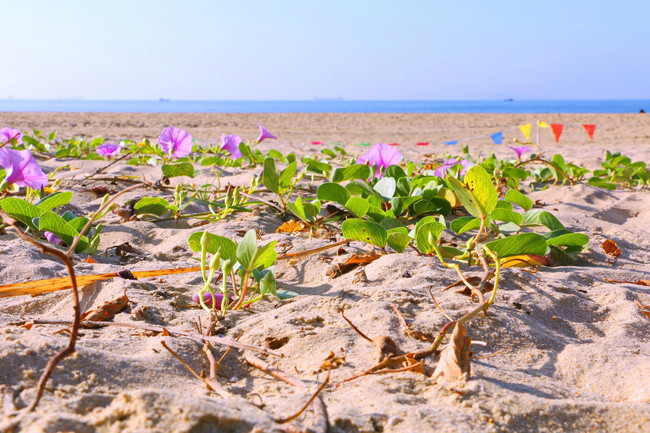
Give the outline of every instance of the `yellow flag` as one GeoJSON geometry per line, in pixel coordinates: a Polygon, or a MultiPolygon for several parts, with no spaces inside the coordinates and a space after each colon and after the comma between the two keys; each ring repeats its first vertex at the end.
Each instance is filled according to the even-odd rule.
{"type": "Polygon", "coordinates": [[[541,121],[538,121],[538,126],[542,128],[550,128],[550,125],[545,122],[541,121]]]}
{"type": "Polygon", "coordinates": [[[528,124],[519,126],[519,127],[527,142],[531,141],[530,140],[531,126],[531,124],[528,124]]]}

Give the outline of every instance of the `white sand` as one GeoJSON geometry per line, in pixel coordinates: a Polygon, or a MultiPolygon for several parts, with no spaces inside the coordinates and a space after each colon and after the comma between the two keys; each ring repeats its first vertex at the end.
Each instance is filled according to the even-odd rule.
{"type": "MultiPolygon", "coordinates": [[[[543,201],[568,229],[590,235],[589,249],[576,265],[541,269],[536,275],[509,268],[490,314],[467,323],[469,337],[487,344],[473,346],[472,377],[463,387],[449,389],[422,375],[410,372],[365,377],[323,391],[332,432],[419,431],[604,431],[629,432],[650,431],[650,322],[632,301],[650,304],[650,287],[604,282],[605,278],[621,280],[650,279],[650,196],[648,191],[608,191],[580,184],[531,193],[530,198],[543,201]],[[600,246],[606,238],[614,240],[623,252],[611,265],[600,246]]],[[[239,398],[223,399],[213,394],[160,346],[163,339],[198,370],[208,366],[199,344],[176,338],[148,335],[132,328],[83,329],[74,355],[56,368],[39,409],[20,426],[25,432],[272,431],[278,428],[272,418],[290,415],[305,403],[309,395],[249,366],[237,350],[227,356],[220,372],[220,383],[239,398]]],[[[224,323],[227,337],[262,346],[266,337],[289,337],[281,359],[271,359],[276,366],[310,383],[310,394],[325,375],[313,374],[331,351],[346,358],[346,364],[331,372],[333,384],[376,364],[375,349],[343,322],[337,309],[347,305],[347,317],[371,337],[388,334],[405,352],[425,349],[429,344],[406,337],[390,305],[397,305],[417,330],[435,333],[448,321],[434,308],[427,292],[430,286],[445,312],[456,318],[476,307],[466,297],[441,289],[457,279],[452,271],[442,268],[435,259],[408,253],[386,255],[365,268],[368,281],[353,283],[354,272],[330,280],[324,259],[341,260],[334,249],[290,263],[279,261],[276,271],[278,285],[301,294],[290,301],[264,300],[244,311],[230,313],[224,323]]],[[[642,115],[197,115],[3,114],[0,118],[2,125],[58,130],[64,137],[77,133],[116,138],[156,137],[162,127],[173,124],[186,128],[201,141],[218,142],[221,133],[237,133],[247,138],[257,137],[256,119],[281,138],[269,146],[308,154],[321,148],[301,143],[340,141],[352,152],[363,152],[356,142],[400,142],[405,157],[422,162],[424,155],[459,150],[441,145],[418,147],[413,143],[477,136],[538,119],[550,122],[597,123],[596,137],[591,143],[581,128],[567,128],[559,145],[555,145],[549,130],[543,131],[542,149],[594,168],[603,160],[602,150],[620,151],[636,160],[650,161],[650,122],[642,115]]],[[[238,230],[261,229],[264,243],[273,240],[293,245],[292,252],[315,248],[331,241],[274,233],[282,222],[273,212],[264,210],[260,216],[240,215],[196,228],[193,221],[156,223],[138,221],[119,224],[117,216],[108,216],[95,264],[78,263],[78,275],[115,271],[126,266],[133,271],[197,265],[186,243],[190,233],[204,230],[230,237],[238,230]],[[106,250],[128,241],[137,252],[126,264],[106,250]]],[[[72,314],[70,291],[35,296],[0,299],[0,389],[5,395],[0,423],[8,420],[9,400],[19,408],[30,402],[37,381],[48,359],[68,342],[61,325],[37,325],[29,330],[10,324],[23,318],[70,319],[72,314]]],[[[93,308],[124,293],[139,306],[148,306],[146,322],[191,331],[198,316],[205,322],[206,314],[198,308],[183,308],[202,283],[197,273],[132,282],[117,279],[82,290],[82,310],[93,308]]],[[[0,235],[0,280],[3,284],[65,275],[64,266],[10,234],[0,235]]],[[[106,164],[100,161],[49,161],[42,164],[49,169],[68,163],[75,169],[62,175],[77,178],[106,164]]],[[[97,208],[100,200],[78,187],[72,204],[87,213],[97,208]]],[[[155,180],[159,169],[114,165],[107,173],[144,175],[155,180]]],[[[501,156],[512,154],[507,148],[491,145],[489,139],[470,142],[472,154],[496,149],[501,156]]],[[[161,193],[137,190],[118,199],[121,204],[128,199],[161,193]]],[[[233,169],[227,173],[244,184],[251,173],[233,169]]],[[[314,417],[311,409],[295,423],[308,428],[314,417]]],[[[114,317],[116,322],[134,322],[127,310],[114,317]]],[[[210,179],[207,169],[193,181],[199,183],[210,179]]],[[[350,253],[367,247],[356,245],[345,249],[350,253]]],[[[426,365],[434,368],[438,358],[429,358],[426,365]]]]}

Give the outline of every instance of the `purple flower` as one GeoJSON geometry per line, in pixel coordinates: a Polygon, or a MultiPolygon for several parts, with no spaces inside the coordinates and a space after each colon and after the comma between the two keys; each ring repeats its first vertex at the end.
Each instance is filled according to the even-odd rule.
{"type": "Polygon", "coordinates": [[[49,180],[48,176],[44,174],[29,150],[22,150],[20,151],[4,147],[0,149],[0,164],[6,171],[6,176],[4,182],[11,184],[16,184],[22,187],[29,187],[33,189],[39,189],[47,185],[49,180]]]}
{"type": "Polygon", "coordinates": [[[62,245],[63,243],[64,242],[53,233],[49,231],[45,231],[44,234],[45,238],[51,243],[59,245],[62,245]]]}
{"type": "Polygon", "coordinates": [[[434,171],[434,176],[438,177],[443,178],[446,176],[448,170],[453,167],[461,163],[460,161],[454,158],[444,160],[443,164],[436,168],[435,173],[434,171]]]}
{"type": "Polygon", "coordinates": [[[7,127],[0,128],[0,144],[6,144],[10,142],[15,139],[17,145],[23,144],[22,137],[23,136],[22,132],[16,129],[11,128],[7,127]]]}
{"type": "Polygon", "coordinates": [[[521,158],[524,152],[530,151],[533,149],[526,146],[512,147],[514,146],[507,146],[511,149],[516,152],[517,156],[518,159],[521,160],[521,158]]]}
{"type": "Polygon", "coordinates": [[[101,145],[96,148],[96,152],[98,155],[107,157],[110,160],[111,157],[120,153],[121,149],[120,146],[113,143],[108,142],[101,145]]]}
{"type": "Polygon", "coordinates": [[[168,156],[178,158],[186,156],[190,154],[192,149],[192,136],[185,130],[171,126],[163,130],[158,139],[160,145],[164,151],[168,156]]]}
{"type": "Polygon", "coordinates": [[[375,165],[377,166],[377,170],[374,177],[381,177],[386,168],[392,165],[397,165],[401,162],[402,158],[401,154],[396,147],[390,146],[384,143],[380,143],[371,147],[370,150],[358,158],[357,164],[366,164],[371,167],[375,165]]]}
{"type": "MultiPolygon", "coordinates": [[[[214,296],[217,304],[216,307],[217,310],[221,310],[222,302],[224,298],[224,295],[220,293],[215,293],[214,296]]],[[[211,293],[207,292],[203,294],[204,302],[208,307],[212,307],[212,297],[211,293]]],[[[193,302],[200,304],[200,299],[199,294],[194,294],[192,298],[193,302]]],[[[230,296],[228,296],[229,303],[232,303],[232,300],[230,296]]]]}
{"type": "Polygon", "coordinates": [[[463,168],[463,169],[460,173],[461,176],[463,176],[466,174],[470,167],[470,161],[463,159],[460,161],[463,168]]]}
{"type": "Polygon", "coordinates": [[[260,135],[257,140],[258,143],[262,142],[265,139],[277,139],[277,137],[269,132],[269,131],[258,122],[257,124],[260,130],[260,135]]]}
{"type": "Polygon", "coordinates": [[[242,154],[239,149],[239,145],[242,141],[241,137],[236,135],[230,135],[222,134],[221,139],[221,149],[228,151],[233,158],[241,158],[242,154]]]}

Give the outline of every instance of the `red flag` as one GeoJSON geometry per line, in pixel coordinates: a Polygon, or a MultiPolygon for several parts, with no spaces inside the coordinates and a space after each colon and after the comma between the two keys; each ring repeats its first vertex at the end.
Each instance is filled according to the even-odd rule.
{"type": "Polygon", "coordinates": [[[421,146],[425,146],[429,145],[429,142],[417,142],[416,145],[421,146]]]}
{"type": "Polygon", "coordinates": [[[593,141],[593,137],[595,130],[596,125],[594,124],[584,124],[581,126],[583,126],[591,141],[592,139],[593,141]]]}
{"type": "Polygon", "coordinates": [[[562,133],[563,127],[565,125],[561,124],[551,124],[552,131],[554,135],[556,143],[559,143],[559,140],[562,133]]]}

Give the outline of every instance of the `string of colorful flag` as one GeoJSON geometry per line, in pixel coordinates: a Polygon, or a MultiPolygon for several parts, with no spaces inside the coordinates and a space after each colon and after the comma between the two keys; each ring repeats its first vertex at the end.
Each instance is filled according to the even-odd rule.
{"type": "MultiPolygon", "coordinates": [[[[522,125],[513,127],[490,134],[479,135],[472,137],[439,142],[448,145],[455,145],[461,142],[472,141],[482,139],[490,138],[494,144],[500,145],[503,141],[504,133],[519,130],[525,138],[526,142],[530,142],[531,134],[533,131],[533,123],[529,123],[522,125]]],[[[542,128],[550,128],[554,136],[556,144],[559,142],[565,126],[572,127],[583,127],[590,140],[593,140],[596,124],[563,124],[549,123],[542,121],[537,121],[535,125],[536,127],[536,142],[539,146],[540,140],[540,132],[542,128]]],[[[415,144],[421,146],[426,146],[432,144],[429,142],[419,142],[415,144]]],[[[370,146],[372,143],[357,143],[362,146],[370,146]]],[[[320,141],[315,141],[310,144],[325,144],[320,141]]],[[[393,146],[398,146],[400,143],[387,143],[393,146]]]]}

